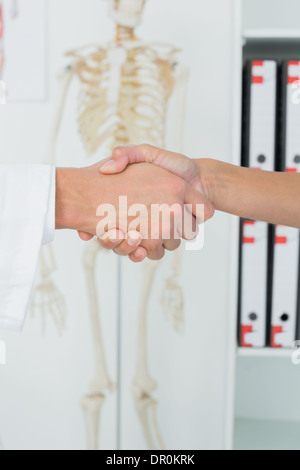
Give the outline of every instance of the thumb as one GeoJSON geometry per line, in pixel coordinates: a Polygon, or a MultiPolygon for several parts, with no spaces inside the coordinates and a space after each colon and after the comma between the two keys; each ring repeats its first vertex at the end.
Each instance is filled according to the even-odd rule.
{"type": "Polygon", "coordinates": [[[200,191],[201,189],[198,185],[199,175],[197,167],[194,161],[180,154],[160,149],[156,147],[146,144],[145,145],[117,147],[114,151],[111,158],[103,162],[100,169],[101,173],[109,175],[122,172],[129,164],[142,163],[151,163],[170,172],[191,184],[200,191]]]}
{"type": "Polygon", "coordinates": [[[100,168],[100,173],[108,175],[120,173],[126,169],[129,164],[138,163],[144,162],[145,160],[144,156],[141,151],[138,155],[136,151],[137,147],[135,146],[126,146],[122,147],[117,147],[113,152],[111,158],[103,163],[100,168]]]}
{"type": "Polygon", "coordinates": [[[118,147],[114,150],[112,155],[110,159],[105,161],[101,164],[100,171],[103,174],[109,175],[119,173],[125,170],[128,165],[138,163],[156,163],[159,167],[164,165],[159,165],[156,161],[163,151],[155,147],[148,145],[140,145],[138,146],[128,146],[118,147]]]}
{"type": "Polygon", "coordinates": [[[123,172],[129,164],[130,162],[127,155],[125,154],[119,154],[117,158],[114,152],[110,158],[105,160],[101,164],[99,170],[101,174],[108,175],[117,174],[123,172]]]}

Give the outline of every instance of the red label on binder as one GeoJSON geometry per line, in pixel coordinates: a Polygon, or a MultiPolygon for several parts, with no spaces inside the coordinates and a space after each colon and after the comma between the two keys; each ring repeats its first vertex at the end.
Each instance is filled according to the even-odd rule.
{"type": "Polygon", "coordinates": [[[277,334],[282,333],[283,333],[283,327],[281,326],[273,326],[272,328],[271,343],[271,347],[274,348],[282,348],[282,345],[278,344],[275,342],[276,336],[277,334]]]}
{"type": "Polygon", "coordinates": [[[246,244],[254,244],[255,242],[255,238],[253,237],[243,237],[243,243],[246,244]]]}
{"type": "Polygon", "coordinates": [[[245,335],[252,332],[253,332],[253,327],[250,325],[242,325],[241,328],[241,347],[252,347],[252,345],[247,343],[246,344],[245,335]]]}
{"type": "Polygon", "coordinates": [[[276,236],[275,243],[278,244],[287,244],[287,237],[281,236],[276,236]]]}
{"type": "Polygon", "coordinates": [[[299,77],[297,77],[289,76],[288,79],[288,84],[292,84],[299,81],[299,77]]]}
{"type": "Polygon", "coordinates": [[[264,82],[264,80],[262,76],[252,76],[252,83],[255,84],[263,84],[264,82]]]}

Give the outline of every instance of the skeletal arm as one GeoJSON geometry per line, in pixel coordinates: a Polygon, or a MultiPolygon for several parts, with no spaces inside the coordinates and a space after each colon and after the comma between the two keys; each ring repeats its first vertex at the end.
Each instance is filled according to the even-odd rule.
{"type": "Polygon", "coordinates": [[[56,146],[57,140],[61,126],[62,119],[67,97],[67,94],[71,83],[74,76],[74,69],[72,66],[68,66],[60,72],[58,77],[59,81],[59,92],[57,102],[57,107],[55,112],[55,116],[47,150],[46,159],[45,163],[54,165],[56,160],[55,155],[56,146]]]}
{"type": "MultiPolygon", "coordinates": [[[[55,284],[52,278],[52,274],[56,269],[56,263],[54,251],[52,245],[46,245],[42,250],[40,254],[39,271],[39,276],[32,295],[32,301],[31,305],[32,317],[37,311],[41,313],[43,328],[43,332],[45,333],[48,315],[52,318],[60,335],[65,327],[67,311],[64,298],[62,294],[55,284]]],[[[60,128],[68,90],[74,74],[73,67],[67,67],[60,72],[59,77],[59,93],[57,106],[53,125],[47,149],[45,161],[48,165],[54,166],[56,158],[55,152],[57,139],[60,128]]],[[[55,201],[52,202],[54,207],[55,201]]]]}
{"type": "Polygon", "coordinates": [[[187,87],[189,76],[189,70],[186,66],[179,65],[175,68],[174,75],[174,95],[176,103],[175,104],[175,115],[174,138],[174,148],[178,152],[183,152],[184,130],[185,112],[186,108],[187,94],[187,87]]]}

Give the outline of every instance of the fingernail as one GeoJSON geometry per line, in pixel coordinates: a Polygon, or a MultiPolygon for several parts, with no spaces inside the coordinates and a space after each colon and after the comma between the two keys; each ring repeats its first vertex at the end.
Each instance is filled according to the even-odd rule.
{"type": "Polygon", "coordinates": [[[112,167],[113,167],[115,163],[114,160],[109,160],[109,161],[102,165],[102,168],[101,166],[100,171],[105,168],[112,167]]]}
{"type": "Polygon", "coordinates": [[[130,246],[134,246],[141,242],[142,239],[140,235],[130,235],[128,239],[128,245],[130,246]]]}
{"type": "Polygon", "coordinates": [[[143,256],[143,255],[142,251],[137,250],[134,254],[134,255],[137,259],[141,259],[143,256]]]}

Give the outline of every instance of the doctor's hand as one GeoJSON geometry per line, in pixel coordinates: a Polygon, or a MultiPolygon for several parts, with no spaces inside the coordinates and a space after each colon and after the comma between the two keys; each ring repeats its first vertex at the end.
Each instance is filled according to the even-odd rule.
{"type": "MultiPolygon", "coordinates": [[[[126,196],[128,208],[138,204],[146,208],[146,215],[143,216],[142,225],[149,227],[148,234],[145,229],[135,238],[126,240],[127,246],[134,246],[130,243],[140,244],[140,248],[146,251],[149,258],[155,260],[162,259],[166,249],[173,250],[179,247],[180,241],[176,232],[177,227],[173,226],[171,220],[169,226],[163,225],[159,220],[154,223],[151,217],[151,210],[153,205],[164,205],[168,208],[176,204],[182,217],[185,212],[184,204],[191,204],[193,211],[192,222],[193,230],[197,227],[196,215],[196,204],[203,204],[203,197],[185,181],[165,170],[148,164],[131,165],[123,173],[109,176],[99,174],[99,163],[91,167],[80,169],[57,169],[56,214],[56,225],[58,229],[67,228],[74,229],[80,232],[84,238],[83,233],[105,239],[107,232],[99,233],[99,222],[103,222],[103,214],[96,215],[100,205],[105,213],[104,204],[113,207],[116,213],[116,222],[120,219],[120,213],[119,196],[126,196]],[[154,238],[150,226],[156,232],[154,238]],[[170,230],[170,236],[165,236],[170,230]]],[[[109,229],[114,229],[116,234],[120,229],[122,233],[131,233],[131,223],[137,218],[122,214],[122,226],[117,222],[109,229]]],[[[116,251],[121,255],[128,255],[121,245],[116,251]]],[[[179,234],[182,238],[191,239],[184,232],[179,234]]],[[[211,212],[205,212],[206,219],[211,216],[211,212]]]]}
{"type": "MultiPolygon", "coordinates": [[[[192,160],[180,154],[175,153],[157,148],[149,145],[134,146],[120,147],[115,149],[111,157],[101,164],[100,172],[107,175],[116,174],[122,172],[129,165],[144,162],[150,163],[165,169],[184,180],[203,195],[203,204],[205,205],[206,221],[214,215],[214,209],[213,204],[209,201],[213,198],[210,178],[208,176],[209,172],[205,172],[206,163],[209,164],[210,160],[200,159],[202,160],[192,160]]],[[[112,241],[110,239],[99,241],[103,247],[109,249],[113,249],[116,247],[112,241]]],[[[126,251],[127,247],[125,242],[119,242],[117,246],[126,251]]],[[[82,238],[88,237],[88,234],[81,234],[82,238]]],[[[132,259],[134,256],[134,250],[131,254],[132,259]]],[[[143,256],[146,257],[145,251],[143,256]]]]}

